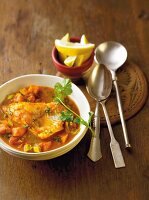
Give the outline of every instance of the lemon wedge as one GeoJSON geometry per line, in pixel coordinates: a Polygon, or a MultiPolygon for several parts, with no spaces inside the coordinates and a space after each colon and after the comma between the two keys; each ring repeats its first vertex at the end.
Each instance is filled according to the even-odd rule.
{"type": "Polygon", "coordinates": [[[94,44],[90,43],[86,44],[82,44],[78,43],[68,42],[56,39],[55,41],[55,45],[58,51],[63,54],[71,56],[75,56],[84,54],[89,53],[91,53],[93,49],[95,46],[94,44]]]}
{"type": "Polygon", "coordinates": [[[90,51],[89,53],[88,53],[81,55],[77,56],[77,57],[74,64],[76,66],[81,66],[87,59],[88,61],[88,59],[91,55],[90,51]]]}
{"type": "MultiPolygon", "coordinates": [[[[82,55],[77,56],[77,58],[74,64],[76,66],[80,66],[90,57],[91,53],[90,52],[82,55]]],[[[83,44],[88,44],[89,43],[85,35],[84,34],[81,36],[80,43],[83,44]]]]}
{"type": "Polygon", "coordinates": [[[61,41],[64,41],[69,42],[70,40],[70,36],[68,32],[66,35],[62,37],[61,41]]]}
{"type": "Polygon", "coordinates": [[[67,57],[64,61],[64,64],[69,67],[72,67],[74,64],[77,57],[78,56],[71,56],[67,57]]]}
{"type": "MultiPolygon", "coordinates": [[[[60,62],[64,63],[64,61],[68,56],[64,54],[59,52],[59,58],[60,62]]],[[[62,37],[61,41],[64,41],[69,42],[70,40],[70,36],[68,32],[66,35],[62,37]]]]}
{"type": "Polygon", "coordinates": [[[64,54],[59,52],[58,55],[59,59],[61,63],[64,63],[64,61],[68,56],[64,54]]]}
{"type": "Polygon", "coordinates": [[[81,36],[80,43],[83,44],[88,44],[89,43],[85,35],[84,34],[81,36]]]}

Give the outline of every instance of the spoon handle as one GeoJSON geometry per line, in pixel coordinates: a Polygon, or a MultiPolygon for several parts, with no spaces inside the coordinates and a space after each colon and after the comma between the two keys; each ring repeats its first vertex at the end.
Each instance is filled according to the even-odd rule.
{"type": "Polygon", "coordinates": [[[96,104],[95,115],[94,119],[95,131],[95,136],[92,136],[90,146],[89,151],[87,155],[91,160],[95,162],[99,160],[102,156],[101,152],[100,139],[99,137],[100,133],[100,123],[99,108],[99,103],[97,100],[96,104]]]}
{"type": "Polygon", "coordinates": [[[130,148],[131,146],[129,142],[127,131],[126,124],[124,118],[123,110],[122,109],[122,105],[120,97],[119,90],[117,83],[117,79],[115,76],[115,79],[113,81],[114,87],[115,85],[116,95],[118,106],[119,112],[122,126],[125,143],[125,147],[127,148],[130,148]]]}
{"type": "Polygon", "coordinates": [[[115,168],[118,168],[125,167],[125,165],[123,157],[119,144],[116,140],[114,136],[112,128],[108,114],[105,104],[105,101],[101,101],[103,102],[100,102],[103,108],[103,109],[105,116],[108,127],[111,140],[110,145],[111,151],[115,166],[115,168]]]}

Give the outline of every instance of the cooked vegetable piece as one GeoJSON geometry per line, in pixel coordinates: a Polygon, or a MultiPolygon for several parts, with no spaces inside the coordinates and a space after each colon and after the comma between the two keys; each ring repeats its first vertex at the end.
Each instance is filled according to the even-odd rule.
{"type": "Polygon", "coordinates": [[[25,144],[24,147],[24,151],[27,152],[32,150],[32,146],[29,144],[25,144]]]}
{"type": "Polygon", "coordinates": [[[19,145],[23,143],[23,141],[18,137],[16,137],[12,136],[11,138],[10,136],[9,143],[9,144],[14,145],[19,145]]]}
{"type": "Polygon", "coordinates": [[[46,151],[50,150],[50,149],[52,142],[50,141],[46,142],[42,142],[38,145],[41,147],[42,151],[46,151]]]}
{"type": "Polygon", "coordinates": [[[11,94],[7,96],[8,101],[9,100],[13,98],[14,96],[14,94],[11,94]]]}
{"type": "Polygon", "coordinates": [[[33,150],[36,154],[37,153],[41,152],[41,147],[40,146],[36,144],[36,145],[33,146],[33,150]]]}
{"type": "Polygon", "coordinates": [[[27,98],[27,101],[34,103],[36,99],[34,94],[30,93],[27,98]]]}
{"type": "Polygon", "coordinates": [[[11,130],[8,125],[2,124],[0,124],[0,135],[3,135],[7,133],[11,133],[11,130]]]}
{"type": "Polygon", "coordinates": [[[22,136],[27,132],[27,128],[23,127],[14,127],[16,128],[12,128],[12,135],[15,136],[21,137],[22,136]]]}
{"type": "Polygon", "coordinates": [[[28,88],[28,92],[31,93],[35,94],[36,96],[40,91],[40,87],[38,86],[32,85],[28,88]]]}
{"type": "Polygon", "coordinates": [[[21,93],[17,93],[14,98],[14,102],[23,102],[24,100],[24,98],[22,94],[21,93]]]}
{"type": "Polygon", "coordinates": [[[26,88],[22,88],[18,91],[24,96],[28,94],[28,89],[26,88]]]}
{"type": "Polygon", "coordinates": [[[68,135],[68,133],[63,133],[60,135],[61,141],[63,144],[64,144],[68,138],[69,133],[68,135]]]}

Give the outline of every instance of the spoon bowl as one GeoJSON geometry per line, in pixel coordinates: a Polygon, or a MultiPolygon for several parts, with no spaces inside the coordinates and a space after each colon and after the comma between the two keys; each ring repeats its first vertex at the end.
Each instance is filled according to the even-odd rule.
{"type": "Polygon", "coordinates": [[[91,74],[88,80],[87,85],[87,90],[90,95],[96,100],[98,101],[102,101],[106,99],[107,99],[111,92],[112,86],[112,80],[110,72],[106,69],[104,65],[96,65],[91,74]]]}
{"type": "Polygon", "coordinates": [[[126,61],[127,57],[127,52],[125,48],[122,44],[113,41],[109,41],[101,44],[96,48],[95,53],[96,54],[95,58],[96,62],[101,63],[99,64],[104,64],[107,68],[113,71],[115,71],[126,61]]]}

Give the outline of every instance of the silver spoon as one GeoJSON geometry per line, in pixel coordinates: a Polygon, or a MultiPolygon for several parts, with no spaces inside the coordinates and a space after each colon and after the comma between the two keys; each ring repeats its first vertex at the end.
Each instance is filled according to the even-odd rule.
{"type": "Polygon", "coordinates": [[[88,153],[88,157],[94,161],[96,161],[96,159],[101,158],[100,142],[99,137],[100,130],[99,121],[99,101],[103,108],[103,109],[106,119],[110,135],[111,140],[110,145],[111,150],[114,162],[116,168],[124,167],[125,165],[123,157],[121,151],[120,147],[114,136],[113,132],[109,118],[105,105],[105,103],[107,99],[111,92],[112,86],[112,80],[110,72],[102,65],[96,65],[87,81],[87,90],[90,95],[96,100],[97,104],[96,103],[95,118],[95,135],[96,136],[92,137],[90,148],[88,153]]]}
{"type": "Polygon", "coordinates": [[[131,146],[129,142],[126,125],[124,118],[123,110],[118,87],[117,82],[116,71],[119,67],[123,66],[122,65],[126,60],[127,56],[127,52],[124,46],[119,43],[113,41],[109,41],[101,44],[96,48],[95,53],[95,61],[98,63],[103,64],[110,70],[112,77],[113,83],[115,87],[117,100],[120,117],[122,126],[125,143],[125,147],[128,148],[132,147],[131,146]]]}
{"type": "Polygon", "coordinates": [[[101,148],[100,141],[100,122],[99,109],[99,105],[98,96],[96,95],[96,91],[93,91],[95,86],[94,87],[95,82],[91,82],[94,81],[93,78],[94,77],[96,76],[96,66],[89,77],[88,76],[86,88],[87,90],[91,97],[92,96],[96,101],[96,106],[94,116],[94,123],[93,123],[95,130],[95,134],[91,139],[90,146],[88,154],[87,154],[90,159],[95,162],[102,158],[101,148]]]}

